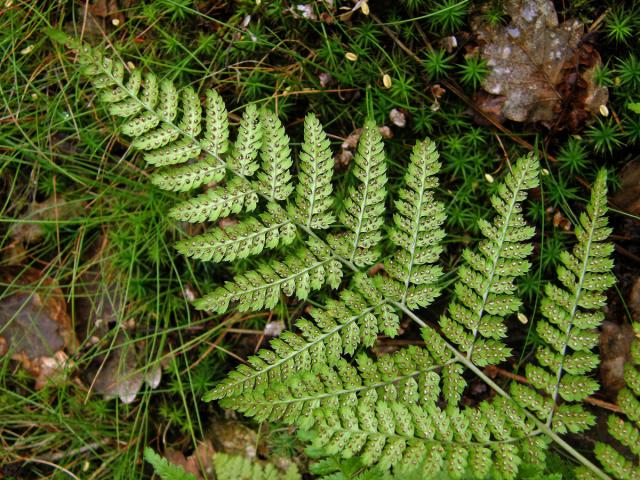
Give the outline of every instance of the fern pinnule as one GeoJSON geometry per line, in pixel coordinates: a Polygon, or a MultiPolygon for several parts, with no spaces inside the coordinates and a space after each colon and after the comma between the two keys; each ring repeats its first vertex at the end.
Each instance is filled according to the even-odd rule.
{"type": "Polygon", "coordinates": [[[222,155],[226,153],[229,147],[228,137],[229,139],[228,113],[222,97],[214,90],[210,89],[206,90],[205,112],[205,132],[204,137],[201,143],[206,152],[207,156],[212,156],[211,163],[218,165],[222,155]]]}
{"type": "Polygon", "coordinates": [[[246,177],[251,177],[259,167],[257,160],[258,154],[262,145],[263,137],[263,128],[260,122],[260,117],[255,105],[249,104],[244,111],[239,125],[237,138],[231,151],[230,160],[230,165],[237,173],[246,177]]]}
{"type": "Polygon", "coordinates": [[[348,231],[340,235],[330,235],[328,240],[338,253],[359,267],[371,265],[377,260],[379,254],[377,249],[382,237],[381,229],[384,222],[384,218],[387,176],[386,175],[386,165],[381,134],[373,121],[368,120],[363,128],[354,159],[352,172],[357,182],[349,187],[339,219],[348,231]]]}
{"type": "Polygon", "coordinates": [[[237,223],[224,227],[217,226],[205,233],[178,242],[175,246],[178,251],[186,256],[204,261],[227,262],[260,254],[265,249],[275,249],[280,246],[292,244],[296,237],[296,227],[275,204],[268,204],[266,212],[259,214],[258,218],[252,217],[241,220],[237,223]]]}
{"type": "Polygon", "coordinates": [[[159,169],[150,176],[150,181],[159,188],[170,191],[182,192],[192,190],[209,183],[216,183],[222,180],[225,176],[226,171],[224,167],[211,162],[207,160],[197,162],[178,167],[174,167],[159,169]]]}
{"type": "Polygon", "coordinates": [[[335,221],[335,216],[329,211],[333,206],[332,186],[333,162],[329,139],[324,132],[318,119],[311,113],[305,117],[304,140],[299,157],[299,171],[294,202],[289,209],[290,215],[303,225],[313,229],[328,229],[335,221]]]}
{"type": "Polygon", "coordinates": [[[557,269],[560,286],[550,283],[545,286],[541,309],[544,319],[539,321],[537,331],[544,343],[535,354],[539,364],[529,363],[526,367],[526,375],[532,386],[549,396],[544,398],[536,392],[526,392],[523,386],[514,386],[514,395],[525,405],[533,410],[549,424],[553,421],[555,430],[582,431],[594,422],[594,417],[579,405],[570,402],[580,402],[600,388],[598,383],[587,375],[598,365],[598,356],[592,352],[600,337],[595,330],[604,320],[604,315],[600,310],[606,303],[605,291],[616,282],[611,272],[613,245],[605,241],[612,231],[607,225],[606,171],[602,169],[593,185],[591,199],[575,228],[577,242],[572,252],[564,251],[561,256],[561,264],[557,269]]]}
{"type": "Polygon", "coordinates": [[[447,337],[460,347],[475,364],[481,366],[498,363],[508,358],[509,350],[501,340],[507,335],[503,318],[518,311],[522,302],[515,295],[514,279],[527,273],[531,265],[526,259],[533,251],[532,245],[524,242],[534,236],[534,229],[526,225],[522,212],[521,204],[527,196],[527,190],[538,185],[538,162],[530,155],[518,160],[499,187],[497,192],[491,199],[496,215],[492,223],[483,219],[479,220],[479,227],[485,239],[480,242],[477,252],[467,249],[462,253],[465,263],[458,271],[459,282],[455,283],[455,296],[449,307],[447,315],[441,317],[440,326],[447,337]]]}
{"type": "Polygon", "coordinates": [[[334,288],[338,287],[342,274],[341,265],[333,257],[329,248],[321,242],[310,239],[305,246],[300,247],[282,260],[275,259],[261,262],[257,268],[237,275],[230,281],[194,302],[194,306],[199,309],[223,313],[229,309],[230,304],[234,303],[239,311],[256,311],[266,308],[271,310],[279,301],[282,293],[305,301],[310,291],[319,289],[327,283],[334,288]]]}
{"type": "Polygon", "coordinates": [[[285,132],[284,127],[275,113],[265,109],[261,113],[260,121],[263,131],[262,145],[260,151],[261,167],[257,175],[258,187],[265,196],[274,200],[285,200],[293,190],[290,170],[292,162],[289,137],[285,132]]]}
{"type": "MultiPolygon", "coordinates": [[[[618,479],[625,480],[640,480],[640,323],[633,323],[633,328],[635,336],[631,344],[630,361],[624,366],[624,375],[625,387],[617,393],[617,404],[621,410],[621,414],[611,414],[608,418],[608,433],[616,440],[607,443],[597,442],[594,452],[597,458],[606,471],[618,479]]],[[[584,468],[578,468],[577,475],[578,480],[591,480],[595,478],[592,473],[584,468]]]]}
{"type": "Polygon", "coordinates": [[[236,176],[224,186],[210,189],[194,198],[182,202],[171,208],[168,215],[176,220],[195,223],[206,221],[214,221],[234,213],[239,213],[243,211],[250,212],[256,209],[259,198],[248,182],[236,176]]]}
{"type": "Polygon", "coordinates": [[[400,284],[396,288],[399,302],[406,304],[409,308],[426,307],[439,295],[440,289],[434,286],[442,274],[442,267],[433,264],[437,263],[442,250],[441,243],[444,237],[443,223],[445,219],[444,205],[434,199],[434,192],[438,185],[437,174],[441,166],[434,143],[428,140],[417,142],[412,152],[403,186],[398,193],[398,198],[395,202],[394,225],[390,233],[390,238],[397,248],[391,258],[385,262],[385,271],[400,284]]]}

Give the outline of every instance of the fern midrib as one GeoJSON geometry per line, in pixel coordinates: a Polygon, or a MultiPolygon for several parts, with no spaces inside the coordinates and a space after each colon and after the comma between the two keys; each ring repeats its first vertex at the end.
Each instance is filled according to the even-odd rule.
{"type": "Polygon", "coordinates": [[[473,338],[470,348],[466,355],[467,359],[471,359],[477,337],[479,332],[481,320],[485,309],[487,300],[492,286],[493,280],[496,274],[497,266],[499,260],[505,243],[505,240],[515,206],[518,202],[517,198],[517,194],[522,190],[522,186],[527,176],[527,169],[523,168],[517,184],[513,191],[507,213],[504,217],[504,222],[499,239],[499,246],[493,256],[490,274],[483,293],[481,307],[477,315],[477,320],[472,332],[473,338]]]}
{"type": "Polygon", "coordinates": [[[370,145],[366,144],[366,156],[362,155],[366,160],[366,181],[361,182],[364,185],[363,200],[360,205],[360,211],[359,211],[357,227],[354,238],[353,249],[350,258],[350,262],[353,262],[358,248],[364,216],[367,207],[370,177],[372,157],[370,145]]]}
{"type": "Polygon", "coordinates": [[[411,281],[411,277],[413,272],[413,267],[415,260],[415,254],[417,241],[419,234],[419,229],[422,210],[422,206],[424,195],[426,179],[427,177],[426,172],[426,168],[423,168],[423,174],[421,180],[419,200],[417,205],[416,212],[413,222],[414,229],[410,253],[410,259],[407,276],[405,280],[405,286],[402,298],[402,303],[406,305],[406,301],[411,281]]]}
{"type": "MultiPolygon", "coordinates": [[[[323,341],[330,336],[374,310],[385,304],[387,302],[381,302],[380,304],[368,308],[357,315],[352,317],[344,323],[338,323],[336,327],[321,335],[317,338],[311,341],[307,341],[302,349],[294,351],[285,357],[281,357],[279,361],[270,365],[262,370],[257,370],[250,375],[241,378],[234,382],[224,385],[225,389],[226,390],[253,379],[275,368],[276,368],[306,351],[315,345],[323,341]]],[[[210,400],[216,398],[209,395],[205,395],[205,400],[210,400]]]]}
{"type": "Polygon", "coordinates": [[[591,223],[589,231],[587,244],[585,250],[579,280],[575,291],[574,298],[570,314],[570,323],[565,335],[565,339],[561,353],[560,364],[556,376],[556,383],[554,387],[554,391],[552,396],[553,404],[547,419],[546,424],[551,426],[559,394],[564,364],[568,346],[574,324],[575,317],[581,297],[585,278],[587,272],[591,249],[593,242],[593,236],[595,232],[598,218],[600,217],[600,202],[595,202],[591,223]]]}
{"type": "Polygon", "coordinates": [[[318,168],[313,168],[313,186],[311,190],[311,195],[309,207],[309,211],[307,219],[307,227],[311,229],[311,225],[313,218],[315,203],[316,192],[317,190],[318,168]]]}

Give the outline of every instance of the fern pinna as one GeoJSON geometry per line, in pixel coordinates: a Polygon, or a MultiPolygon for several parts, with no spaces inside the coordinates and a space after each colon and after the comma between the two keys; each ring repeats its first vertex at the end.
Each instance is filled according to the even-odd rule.
{"type": "Polygon", "coordinates": [[[573,252],[564,254],[557,275],[562,286],[548,285],[537,328],[542,344],[537,353],[537,363],[526,367],[530,386],[514,386],[508,393],[480,368],[505,361],[512,353],[504,341],[508,334],[507,319],[520,311],[522,304],[516,294],[517,279],[529,273],[534,229],[526,224],[521,210],[528,191],[538,185],[538,161],[530,154],[511,166],[491,199],[495,217],[479,222],[483,238],[475,248],[465,248],[449,305],[437,324],[425,322],[419,315],[441,294],[444,206],[436,197],[440,164],[435,146],[430,140],[418,141],[410,154],[402,184],[388,203],[387,166],[381,135],[372,120],[365,123],[344,191],[334,189],[332,155],[329,141],[319,121],[310,113],[304,120],[304,138],[294,163],[289,138],[275,112],[249,105],[243,113],[232,142],[226,107],[217,92],[208,89],[201,99],[192,88],[177,89],[173,83],[135,70],[127,74],[122,64],[89,47],[75,45],[82,67],[113,115],[125,117],[122,130],[155,169],[151,179],[159,188],[180,192],[199,190],[198,194],[176,205],[168,215],[185,222],[210,222],[208,232],[179,242],[176,248],[185,255],[204,261],[232,262],[254,256],[253,266],[194,302],[197,308],[220,313],[271,309],[288,296],[302,301],[320,298],[294,325],[236,369],[204,397],[252,417],[295,426],[310,445],[309,454],[321,457],[359,457],[365,465],[428,478],[444,471],[454,478],[516,478],[520,462],[542,464],[550,442],[555,442],[597,477],[608,478],[605,472],[569,445],[560,434],[585,429],[592,420],[579,403],[598,386],[590,375],[598,361],[592,350],[604,300],[603,292],[612,284],[611,246],[607,243],[605,174],[600,174],[594,186],[592,199],[576,230],[577,243],[573,252]],[[402,316],[421,325],[424,344],[376,357],[369,352],[379,335],[397,336],[402,316]],[[464,406],[461,400],[471,374],[492,387],[496,395],[473,406],[464,406]],[[233,215],[233,222],[218,222],[233,215]],[[325,289],[318,298],[312,292],[325,289]]]}

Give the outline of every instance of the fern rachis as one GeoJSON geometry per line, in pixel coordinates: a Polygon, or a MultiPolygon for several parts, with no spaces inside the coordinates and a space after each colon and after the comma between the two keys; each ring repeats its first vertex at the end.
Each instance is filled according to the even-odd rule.
{"type": "MultiPolygon", "coordinates": [[[[496,212],[494,223],[480,222],[483,239],[477,250],[465,249],[453,299],[439,323],[446,339],[414,312],[429,305],[440,293],[443,205],[434,198],[439,168],[435,147],[430,141],[418,142],[411,155],[405,178],[394,205],[393,225],[388,234],[383,228],[387,190],[387,167],[381,138],[374,123],[366,122],[340,211],[334,212],[331,155],[327,138],[314,116],[305,119],[305,137],[299,158],[300,172],[296,185],[290,171],[293,163],[288,137],[276,115],[251,106],[245,109],[235,142],[230,142],[225,106],[215,92],[207,90],[204,113],[193,89],[177,90],[171,82],[158,82],[153,74],[133,73],[125,83],[123,66],[93,50],[82,48],[80,59],[112,113],[126,118],[123,132],[134,137],[133,143],[151,164],[162,166],[154,176],[154,184],[169,190],[190,191],[210,181],[221,183],[173,209],[172,216],[191,221],[216,220],[234,213],[238,223],[226,229],[217,226],[197,239],[181,241],[178,248],[188,255],[219,262],[257,256],[269,248],[274,254],[197,301],[197,307],[220,312],[272,308],[284,294],[303,300],[326,285],[340,292],[299,320],[295,331],[286,332],[232,373],[206,396],[255,416],[297,425],[319,449],[344,455],[361,455],[366,463],[403,471],[418,463],[429,476],[442,468],[459,477],[469,468],[477,479],[495,472],[504,478],[514,478],[520,458],[540,462],[550,438],[603,479],[604,473],[567,444],[540,412],[550,415],[558,399],[563,374],[567,345],[571,346],[571,326],[563,343],[549,338],[551,345],[560,345],[556,383],[546,399],[535,390],[512,389],[508,394],[478,367],[503,361],[510,353],[501,340],[507,334],[504,318],[518,311],[522,303],[515,295],[515,280],[528,272],[533,229],[525,224],[520,205],[529,189],[538,184],[538,164],[531,155],[516,162],[491,201],[496,212]],[[422,325],[425,347],[374,360],[363,353],[382,331],[390,337],[398,333],[400,313],[422,325]],[[476,407],[460,407],[467,369],[494,389],[499,396],[476,407]],[[378,260],[385,237],[394,249],[384,262],[384,272],[371,276],[365,272],[378,260]],[[357,353],[357,369],[348,362],[357,353]],[[285,245],[292,253],[279,255],[285,245]]],[[[573,310],[569,308],[572,326],[580,317],[578,307],[611,285],[610,276],[595,283],[584,267],[579,279],[573,310]]],[[[606,232],[584,225],[577,233],[584,264],[609,255],[607,248],[581,250],[585,234],[605,240],[606,232]]],[[[595,226],[604,219],[602,182],[599,178],[588,215],[595,226]]],[[[566,286],[570,264],[558,273],[566,286]]],[[[556,358],[547,351],[539,356],[541,362],[556,358]]],[[[610,263],[602,261],[603,274],[610,270],[610,263]]]]}

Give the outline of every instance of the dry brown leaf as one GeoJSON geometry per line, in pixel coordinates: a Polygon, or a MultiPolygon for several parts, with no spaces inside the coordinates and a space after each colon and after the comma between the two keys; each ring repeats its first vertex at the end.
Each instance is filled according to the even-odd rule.
{"type": "Polygon", "coordinates": [[[52,197],[42,202],[35,202],[30,205],[27,212],[19,218],[21,221],[13,224],[10,229],[10,234],[14,241],[29,244],[41,240],[45,232],[41,221],[51,221],[66,220],[81,215],[83,209],[82,204],[67,202],[63,196],[52,197]]]}
{"type": "Polygon", "coordinates": [[[635,279],[635,281],[630,291],[628,302],[627,304],[631,314],[632,320],[636,322],[640,322],[640,276],[635,279]]]}
{"type": "Polygon", "coordinates": [[[64,377],[63,372],[70,366],[66,350],[73,352],[76,345],[75,337],[67,311],[66,303],[62,292],[50,278],[43,278],[43,273],[32,268],[21,272],[15,268],[2,275],[2,282],[11,286],[7,291],[8,295],[0,299],[0,341],[3,353],[10,353],[12,359],[21,362],[24,368],[36,377],[36,388],[40,389],[50,381],[54,382],[64,377]]]}
{"type": "Polygon", "coordinates": [[[255,460],[257,453],[258,437],[255,431],[238,422],[230,421],[220,421],[212,424],[211,429],[211,435],[215,448],[220,451],[230,454],[238,454],[255,460]]]}
{"type": "Polygon", "coordinates": [[[146,368],[141,367],[136,346],[123,331],[119,331],[115,343],[106,358],[95,364],[88,374],[89,380],[95,392],[102,395],[107,399],[118,397],[123,403],[128,404],[134,401],[143,384],[147,383],[151,388],[156,388],[161,380],[161,367],[157,363],[146,368]]]}
{"type": "Polygon", "coordinates": [[[215,454],[215,450],[210,440],[206,439],[205,441],[199,442],[192,455],[186,457],[182,452],[171,449],[166,450],[164,455],[169,462],[182,467],[186,472],[194,475],[197,480],[201,480],[213,478],[214,472],[214,468],[213,459],[215,454]]]}
{"type": "Polygon", "coordinates": [[[611,398],[615,398],[616,393],[625,386],[624,373],[624,364],[629,361],[631,344],[634,336],[633,328],[628,324],[619,325],[613,322],[605,321],[603,324],[600,339],[600,355],[601,359],[600,374],[602,385],[611,398]]]}
{"type": "Polygon", "coordinates": [[[101,259],[105,254],[106,240],[104,240],[94,253],[95,265],[80,276],[75,289],[75,317],[76,329],[81,338],[89,339],[92,344],[100,344],[105,354],[100,355],[82,374],[87,383],[92,386],[92,390],[108,399],[118,397],[124,403],[132,403],[144,382],[155,389],[161,381],[161,367],[156,363],[145,368],[139,354],[138,342],[134,342],[128,335],[125,329],[134,330],[136,323],[134,318],[123,318],[127,311],[124,289],[111,270],[109,262],[101,259]],[[111,343],[112,337],[107,334],[114,329],[118,329],[115,341],[111,343]]]}
{"type": "Polygon", "coordinates": [[[640,215],[640,162],[636,161],[631,161],[623,168],[620,174],[621,182],[621,187],[612,198],[613,202],[619,207],[629,213],[636,215],[640,215]]]}
{"type": "Polygon", "coordinates": [[[406,126],[407,122],[406,114],[403,110],[394,108],[390,111],[389,116],[390,121],[396,126],[400,128],[404,128],[406,126]]]}
{"type": "Polygon", "coordinates": [[[511,18],[511,22],[504,26],[489,25],[482,17],[477,17],[471,24],[480,45],[480,54],[491,70],[482,83],[483,89],[491,95],[477,98],[478,106],[489,111],[517,122],[542,122],[550,126],[576,128],[587,119],[588,114],[598,112],[601,105],[606,105],[609,93],[606,88],[596,86],[592,79],[593,70],[601,63],[599,53],[583,40],[584,26],[577,20],[568,20],[560,24],[552,0],[512,0],[505,3],[505,13],[511,18]],[[501,107],[496,113],[497,104],[501,107]]]}

